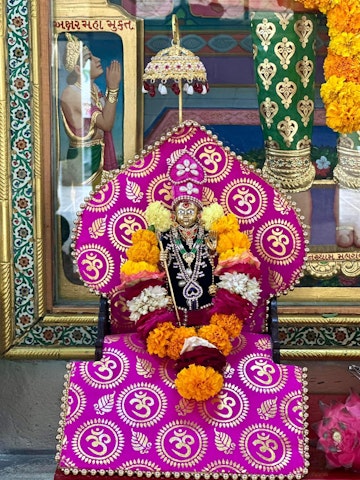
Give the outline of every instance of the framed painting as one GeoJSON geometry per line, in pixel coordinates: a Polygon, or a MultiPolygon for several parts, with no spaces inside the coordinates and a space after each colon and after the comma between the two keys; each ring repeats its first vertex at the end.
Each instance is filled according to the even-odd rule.
{"type": "Polygon", "coordinates": [[[1,74],[1,167],[2,186],[1,191],[3,244],[1,263],[4,282],[1,287],[1,315],[0,354],[8,358],[67,358],[91,356],[96,334],[98,298],[81,284],[72,260],[72,234],[82,202],[110,172],[118,169],[142,149],[143,127],[143,108],[141,90],[141,79],[143,68],[143,21],[130,15],[123,9],[104,0],[41,2],[29,2],[29,11],[25,7],[27,2],[11,2],[0,18],[7,18],[7,24],[2,24],[1,58],[9,68],[1,74]]]}

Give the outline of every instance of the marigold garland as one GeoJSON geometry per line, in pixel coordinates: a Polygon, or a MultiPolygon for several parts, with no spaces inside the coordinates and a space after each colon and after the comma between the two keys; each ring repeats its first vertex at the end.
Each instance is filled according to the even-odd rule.
{"type": "Polygon", "coordinates": [[[327,16],[327,23],[330,40],[328,50],[328,57],[325,61],[324,66],[325,82],[321,87],[320,93],[326,110],[326,123],[330,128],[339,133],[345,134],[360,130],[360,115],[358,106],[360,98],[359,63],[360,47],[360,0],[299,0],[307,9],[318,9],[327,16]]]}

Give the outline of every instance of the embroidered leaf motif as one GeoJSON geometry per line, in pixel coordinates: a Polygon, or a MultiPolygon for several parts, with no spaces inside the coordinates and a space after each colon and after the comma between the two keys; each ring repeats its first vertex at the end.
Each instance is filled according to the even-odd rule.
{"type": "Polygon", "coordinates": [[[99,398],[99,399],[98,403],[94,404],[94,408],[96,413],[99,415],[104,415],[105,413],[109,413],[113,409],[115,392],[114,393],[105,395],[99,398]]]}
{"type": "Polygon", "coordinates": [[[184,398],[183,397],[175,407],[175,409],[177,412],[179,416],[185,416],[189,413],[191,413],[194,409],[195,404],[194,400],[189,400],[184,398]]]}
{"type": "Polygon", "coordinates": [[[140,202],[144,195],[144,193],[142,192],[140,187],[136,182],[128,181],[126,187],[126,195],[128,199],[134,201],[132,202],[136,203],[140,202]]]}
{"type": "Polygon", "coordinates": [[[136,368],[137,374],[142,376],[146,378],[151,378],[155,372],[155,368],[154,368],[149,360],[144,359],[137,357],[136,362],[136,368]]]}
{"type": "Polygon", "coordinates": [[[288,214],[290,210],[290,205],[288,201],[287,201],[285,197],[277,193],[276,192],[274,199],[274,206],[275,210],[283,214],[284,215],[288,214]]]}
{"type": "Polygon", "coordinates": [[[271,288],[276,290],[280,290],[284,283],[282,275],[280,273],[270,270],[269,273],[269,282],[271,286],[271,288]]]}
{"type": "Polygon", "coordinates": [[[96,219],[92,224],[92,225],[89,229],[89,234],[91,238],[96,239],[104,235],[104,234],[106,230],[106,222],[107,216],[104,216],[106,217],[96,219]]]}
{"type": "Polygon", "coordinates": [[[271,347],[270,339],[268,338],[262,338],[255,342],[255,344],[258,349],[263,351],[266,350],[270,349],[271,347]]]}
{"type": "Polygon", "coordinates": [[[270,399],[263,402],[258,410],[257,410],[259,415],[262,420],[267,420],[271,418],[274,418],[277,412],[277,400],[276,398],[274,399],[270,399]]]}
{"type": "Polygon", "coordinates": [[[229,435],[225,433],[219,432],[215,430],[215,444],[218,450],[225,453],[226,454],[232,454],[236,446],[236,444],[234,443],[229,435]]]}
{"type": "Polygon", "coordinates": [[[131,442],[133,450],[137,451],[142,454],[147,454],[149,451],[152,445],[152,443],[148,441],[148,439],[146,435],[140,432],[136,432],[132,429],[132,435],[131,442]]]}

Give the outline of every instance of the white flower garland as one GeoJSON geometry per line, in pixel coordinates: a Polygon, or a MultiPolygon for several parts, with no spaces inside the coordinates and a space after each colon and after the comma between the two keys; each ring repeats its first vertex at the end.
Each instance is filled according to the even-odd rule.
{"type": "Polygon", "coordinates": [[[159,309],[166,307],[169,303],[169,299],[167,290],[163,287],[158,285],[156,286],[150,286],[144,289],[138,296],[134,297],[126,302],[127,306],[129,310],[130,314],[129,318],[136,323],[140,318],[141,316],[159,309]]]}
{"type": "Polygon", "coordinates": [[[255,278],[250,278],[247,274],[241,273],[233,273],[227,272],[219,276],[220,280],[217,284],[218,288],[224,288],[232,293],[240,295],[243,298],[249,301],[254,305],[256,305],[259,299],[261,291],[258,280],[255,278]]]}

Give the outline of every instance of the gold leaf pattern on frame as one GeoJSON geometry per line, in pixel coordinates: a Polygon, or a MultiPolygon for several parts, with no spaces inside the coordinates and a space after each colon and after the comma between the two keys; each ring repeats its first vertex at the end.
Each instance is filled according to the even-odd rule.
{"type": "Polygon", "coordinates": [[[89,236],[94,239],[96,239],[102,236],[103,236],[106,231],[106,222],[107,216],[103,217],[100,217],[94,221],[89,229],[89,236]]]}
{"type": "Polygon", "coordinates": [[[132,202],[136,203],[140,202],[144,195],[144,194],[141,190],[141,189],[140,185],[133,181],[127,181],[126,189],[126,195],[128,199],[134,201],[132,202]]]}
{"type": "Polygon", "coordinates": [[[133,450],[137,451],[142,454],[147,454],[151,448],[153,443],[149,442],[149,441],[147,436],[143,433],[132,430],[131,447],[132,445],[133,450]]]}
{"type": "Polygon", "coordinates": [[[136,370],[137,374],[142,376],[145,378],[150,378],[154,375],[155,369],[150,361],[142,358],[137,357],[136,364],[136,370]]]}
{"type": "Polygon", "coordinates": [[[179,402],[175,407],[175,409],[179,416],[185,416],[189,413],[190,413],[194,410],[195,404],[194,400],[190,400],[183,398],[182,397],[180,401],[179,402]]]}
{"type": "Polygon", "coordinates": [[[103,415],[112,411],[114,405],[114,401],[115,391],[114,393],[105,395],[99,398],[98,402],[94,404],[94,409],[97,415],[103,415]]]}
{"type": "Polygon", "coordinates": [[[235,451],[236,445],[228,434],[215,430],[215,443],[217,450],[223,452],[226,454],[231,454],[235,451]]]}
{"type": "Polygon", "coordinates": [[[277,399],[275,398],[276,399],[271,399],[265,400],[257,410],[259,417],[263,420],[267,420],[271,418],[274,418],[277,413],[277,399]]]}

